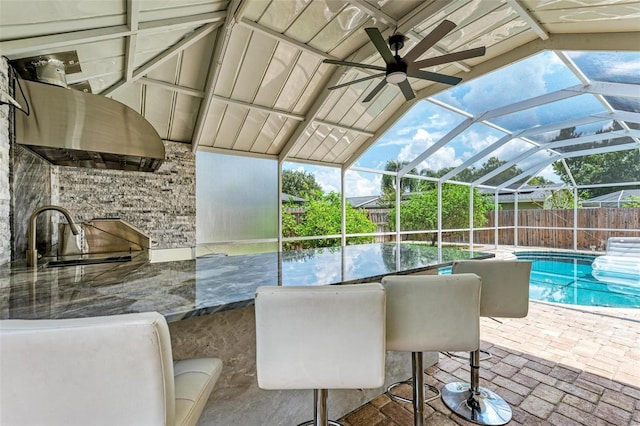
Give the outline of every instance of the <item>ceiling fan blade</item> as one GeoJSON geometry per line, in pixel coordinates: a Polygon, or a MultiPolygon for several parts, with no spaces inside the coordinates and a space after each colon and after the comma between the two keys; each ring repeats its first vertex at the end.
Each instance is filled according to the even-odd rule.
{"type": "Polygon", "coordinates": [[[463,79],[461,78],[427,71],[417,70],[408,70],[407,75],[411,77],[438,82],[450,85],[457,85],[463,79]]]}
{"type": "Polygon", "coordinates": [[[350,85],[358,83],[372,79],[385,76],[385,73],[379,73],[381,74],[377,74],[368,76],[355,80],[337,85],[336,86],[328,87],[328,90],[333,90],[341,88],[350,85]]]}
{"type": "Polygon", "coordinates": [[[430,33],[424,38],[410,51],[406,55],[403,59],[408,63],[414,61],[430,48],[443,38],[456,27],[456,24],[448,20],[444,20],[430,33]]]}
{"type": "Polygon", "coordinates": [[[381,71],[386,71],[386,68],[384,67],[373,65],[367,64],[363,64],[352,62],[336,60],[328,59],[324,59],[323,63],[346,66],[363,68],[376,70],[381,71]]]}
{"type": "Polygon", "coordinates": [[[453,62],[485,55],[486,51],[486,47],[481,47],[463,51],[451,53],[411,63],[409,66],[410,69],[419,69],[442,64],[453,62]]]}
{"type": "Polygon", "coordinates": [[[376,94],[382,90],[387,83],[386,79],[384,79],[364,98],[363,102],[365,103],[371,101],[376,94]]]}
{"type": "Polygon", "coordinates": [[[405,80],[398,84],[406,100],[408,101],[415,98],[415,95],[408,81],[409,80],[405,80]]]}
{"type": "Polygon", "coordinates": [[[379,30],[375,27],[371,27],[369,28],[365,28],[365,30],[374,45],[381,55],[384,60],[386,64],[395,64],[396,62],[394,57],[382,35],[379,30]]]}

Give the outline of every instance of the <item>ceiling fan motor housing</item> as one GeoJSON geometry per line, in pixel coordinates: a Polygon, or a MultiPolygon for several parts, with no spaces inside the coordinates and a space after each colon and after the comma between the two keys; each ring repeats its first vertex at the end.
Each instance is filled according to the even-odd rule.
{"type": "Polygon", "coordinates": [[[387,82],[393,84],[398,84],[406,80],[407,76],[407,66],[406,62],[401,59],[399,55],[395,55],[396,62],[387,64],[386,78],[387,82]]]}

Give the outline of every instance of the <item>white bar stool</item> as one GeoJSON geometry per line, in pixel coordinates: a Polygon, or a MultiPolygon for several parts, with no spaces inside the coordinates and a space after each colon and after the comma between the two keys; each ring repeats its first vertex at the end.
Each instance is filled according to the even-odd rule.
{"type": "Polygon", "coordinates": [[[384,383],[385,367],[385,291],[379,283],[349,285],[276,287],[272,286],[258,287],[255,298],[257,369],[258,386],[263,389],[314,389],[314,420],[302,424],[328,425],[326,397],[328,389],[365,389],[381,387],[384,383]]]}
{"type": "Polygon", "coordinates": [[[134,426],[147,425],[196,426],[222,370],[222,361],[215,358],[198,358],[173,362],[170,333],[165,318],[157,312],[147,312],[98,317],[46,320],[0,320],[0,425],[63,425],[67,426],[104,425],[134,426]]]}
{"type": "MultiPolygon", "coordinates": [[[[496,318],[523,318],[528,314],[531,262],[512,260],[471,260],[453,262],[452,274],[461,274],[474,273],[482,278],[482,293],[480,303],[480,316],[496,318]]],[[[470,383],[456,382],[447,384],[442,391],[443,402],[455,413],[472,422],[484,425],[503,425],[510,421],[512,416],[512,411],[506,401],[490,390],[479,385],[480,353],[479,349],[470,353],[470,366],[471,374],[470,383]]]]}
{"type": "Polygon", "coordinates": [[[390,276],[383,278],[382,282],[387,294],[387,350],[412,352],[412,367],[414,426],[424,425],[424,372],[422,354],[426,351],[471,351],[479,348],[479,314],[481,279],[473,273],[453,276],[427,276],[423,275],[405,276],[390,276]]]}

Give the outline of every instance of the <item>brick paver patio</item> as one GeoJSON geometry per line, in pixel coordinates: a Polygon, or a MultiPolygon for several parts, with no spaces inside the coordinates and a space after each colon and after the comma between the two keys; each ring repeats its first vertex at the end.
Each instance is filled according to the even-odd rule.
{"type": "MultiPolygon", "coordinates": [[[[494,357],[481,363],[481,385],[499,393],[513,408],[513,419],[509,425],[640,425],[640,310],[561,306],[532,301],[527,318],[496,321],[488,318],[481,319],[481,348],[490,351],[494,357]]],[[[413,425],[411,405],[394,401],[386,395],[382,395],[341,419],[344,426],[413,425]]],[[[469,381],[469,368],[466,361],[441,355],[438,363],[425,371],[425,382],[441,387],[450,381],[469,381]]],[[[425,425],[472,424],[455,415],[438,399],[425,406],[425,425]]],[[[410,399],[410,388],[402,389],[410,399]]]]}

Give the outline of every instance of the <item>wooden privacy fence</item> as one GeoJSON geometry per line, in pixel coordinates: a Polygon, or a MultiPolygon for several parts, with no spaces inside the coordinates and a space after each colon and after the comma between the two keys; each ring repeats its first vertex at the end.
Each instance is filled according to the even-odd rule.
{"type": "MultiPolygon", "coordinates": [[[[590,208],[577,210],[577,226],[578,230],[576,240],[578,249],[587,249],[594,248],[602,250],[606,247],[606,242],[609,237],[630,236],[640,237],[640,208],[590,208]],[[626,230],[627,232],[613,231],[615,230],[626,230]]],[[[518,245],[522,246],[564,248],[573,249],[574,234],[573,230],[574,218],[574,210],[518,210],[518,245]]],[[[498,227],[515,227],[515,211],[511,210],[498,211],[498,227]]],[[[493,244],[495,240],[494,230],[474,231],[474,242],[478,243],[493,244]]],[[[499,229],[498,243],[502,245],[514,245],[515,229],[499,229]]],[[[491,213],[486,227],[495,227],[495,214],[491,213]]]]}
{"type": "MultiPolygon", "coordinates": [[[[589,208],[577,210],[577,249],[588,250],[592,247],[599,250],[605,250],[607,239],[611,237],[640,237],[640,208],[589,208]],[[627,230],[622,232],[613,230],[627,230]]],[[[517,245],[522,246],[573,249],[574,231],[573,233],[574,210],[535,210],[518,210],[518,240],[517,245]]],[[[514,245],[515,210],[503,210],[498,212],[498,224],[499,228],[498,235],[498,245],[514,245]]],[[[474,244],[495,244],[495,213],[491,212],[488,216],[488,223],[481,228],[493,228],[488,230],[474,231],[474,244]]],[[[388,232],[388,209],[367,209],[369,219],[377,225],[376,233],[388,232]]],[[[442,239],[447,242],[465,243],[469,242],[468,232],[449,233],[445,232],[442,239]]],[[[299,223],[304,214],[304,209],[289,210],[299,223]]],[[[393,240],[391,236],[383,237],[376,237],[376,241],[393,240]]],[[[409,238],[417,239],[416,235],[409,238]]]]}

